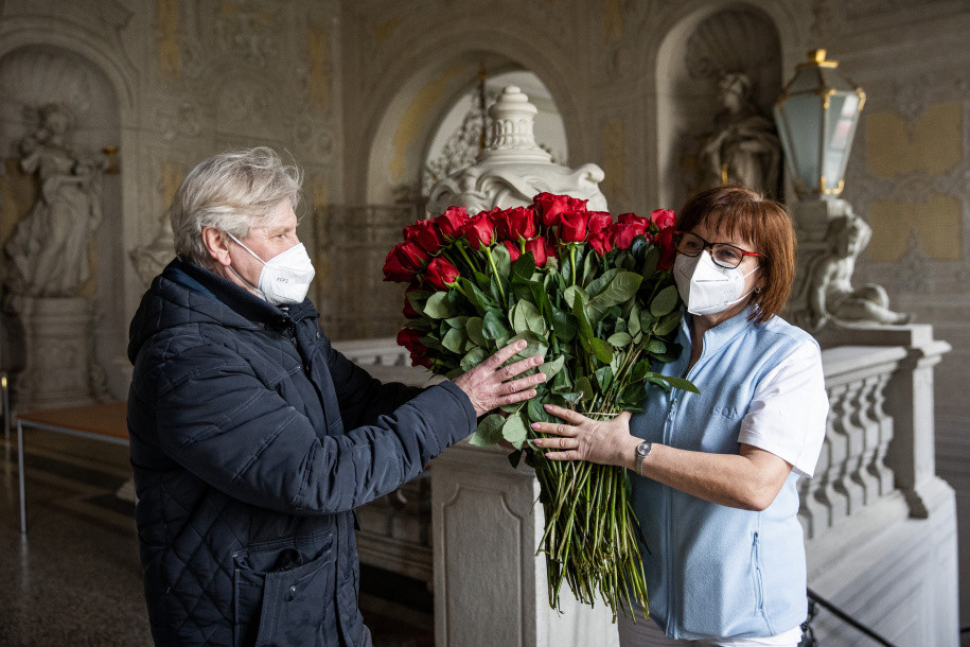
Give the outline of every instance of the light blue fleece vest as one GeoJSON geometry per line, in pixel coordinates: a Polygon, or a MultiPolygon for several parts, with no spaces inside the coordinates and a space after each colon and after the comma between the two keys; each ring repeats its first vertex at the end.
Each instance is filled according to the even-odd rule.
{"type": "MultiPolygon", "coordinates": [[[[792,472],[772,504],[762,512],[746,511],[710,503],[646,478],[633,476],[633,505],[650,552],[641,546],[649,595],[651,617],[671,638],[758,637],[775,635],[799,625],[807,616],[805,555],[802,529],[796,517],[799,506],[796,483],[798,477],[792,472]]],[[[700,389],[699,395],[676,389],[669,394],[657,387],[649,387],[645,413],[635,416],[630,423],[633,435],[676,448],[713,453],[736,454],[741,423],[761,379],[801,343],[812,337],[777,317],[761,325],[748,321],[751,307],[705,333],[701,357],[686,377],[700,389]]],[[[665,375],[684,376],[691,353],[689,315],[685,314],[677,340],[684,347],[680,358],[662,368],[665,375]]]]}

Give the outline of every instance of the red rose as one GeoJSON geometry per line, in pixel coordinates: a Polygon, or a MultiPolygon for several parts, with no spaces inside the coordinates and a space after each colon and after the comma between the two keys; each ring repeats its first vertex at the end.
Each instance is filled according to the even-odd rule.
{"type": "Polygon", "coordinates": [[[502,242],[509,253],[511,261],[514,262],[520,257],[521,253],[519,246],[515,243],[509,240],[507,240],[502,242]]]}
{"type": "Polygon", "coordinates": [[[412,352],[410,356],[412,367],[417,367],[419,366],[431,369],[433,365],[430,359],[424,353],[412,352]]]}
{"type": "Polygon", "coordinates": [[[606,253],[613,249],[610,231],[604,230],[590,235],[588,242],[600,257],[604,257],[606,253]]]}
{"type": "Polygon", "coordinates": [[[417,245],[429,254],[434,254],[439,251],[443,243],[442,237],[433,221],[429,220],[422,220],[417,222],[413,225],[404,229],[404,236],[406,241],[417,245]]]}
{"type": "Polygon", "coordinates": [[[540,236],[526,242],[525,247],[525,252],[532,252],[537,267],[545,267],[549,256],[554,254],[554,251],[545,238],[540,236]]]}
{"type": "Polygon", "coordinates": [[[663,229],[657,234],[655,243],[660,249],[661,253],[661,257],[658,263],[657,269],[663,271],[668,270],[673,267],[674,262],[676,255],[676,249],[674,243],[674,228],[671,226],[663,229]]]}
{"type": "Polygon", "coordinates": [[[651,213],[650,220],[661,230],[669,228],[674,226],[676,218],[673,210],[658,209],[651,213]]]}
{"type": "Polygon", "coordinates": [[[594,211],[589,213],[588,225],[587,226],[590,234],[594,234],[602,231],[608,227],[613,223],[612,216],[607,212],[594,211]]]}
{"type": "Polygon", "coordinates": [[[611,238],[613,247],[617,249],[628,249],[632,244],[634,240],[638,235],[642,235],[642,232],[630,225],[621,223],[615,223],[608,231],[611,238]]]}
{"type": "Polygon", "coordinates": [[[425,346],[419,342],[424,335],[420,331],[409,328],[404,328],[397,334],[397,344],[405,348],[410,352],[423,351],[427,350],[425,346]]]}
{"type": "Polygon", "coordinates": [[[509,211],[496,208],[487,212],[480,212],[479,215],[486,214],[494,226],[494,234],[497,241],[511,240],[509,221],[509,211]]]}
{"type": "Polygon", "coordinates": [[[468,222],[469,218],[464,207],[459,207],[451,206],[442,215],[437,217],[433,221],[438,231],[444,239],[450,241],[459,237],[465,224],[468,222]]]}
{"type": "Polygon", "coordinates": [[[417,319],[420,315],[413,307],[409,299],[405,296],[403,312],[404,317],[408,319],[417,319]]]}
{"type": "Polygon", "coordinates": [[[511,240],[526,239],[532,239],[537,233],[535,213],[532,207],[517,207],[512,209],[508,210],[509,236],[511,240]]]}
{"type": "Polygon", "coordinates": [[[631,227],[638,232],[638,235],[647,233],[649,229],[651,220],[638,216],[634,213],[626,213],[620,215],[618,218],[618,222],[631,227]]]}
{"type": "Polygon", "coordinates": [[[543,192],[535,196],[533,203],[536,212],[540,217],[543,224],[547,227],[551,227],[560,224],[559,218],[562,213],[569,212],[585,212],[586,208],[587,200],[583,200],[569,196],[552,194],[543,192]]]}
{"type": "Polygon", "coordinates": [[[564,212],[560,214],[561,230],[560,235],[560,239],[565,242],[581,242],[585,240],[587,232],[588,212],[584,211],[578,211],[564,212]]]}
{"type": "Polygon", "coordinates": [[[475,249],[479,249],[483,246],[489,246],[493,243],[495,238],[494,225],[491,218],[492,212],[483,212],[470,219],[465,225],[462,232],[466,237],[470,245],[475,249]]]}
{"type": "Polygon", "coordinates": [[[425,284],[429,285],[438,290],[445,290],[451,284],[455,283],[459,275],[458,269],[446,259],[439,257],[433,259],[428,265],[424,280],[425,284]]]}
{"type": "Polygon", "coordinates": [[[385,281],[408,283],[412,281],[416,272],[423,268],[428,259],[427,254],[419,247],[413,243],[405,242],[397,245],[388,253],[384,267],[385,281]]]}

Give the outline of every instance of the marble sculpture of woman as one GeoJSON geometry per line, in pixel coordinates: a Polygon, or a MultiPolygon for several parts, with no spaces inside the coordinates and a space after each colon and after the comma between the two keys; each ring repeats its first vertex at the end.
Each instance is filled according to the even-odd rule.
{"type": "Polygon", "coordinates": [[[13,293],[30,297],[75,297],[89,276],[87,253],[89,242],[102,217],[101,200],[104,163],[97,159],[83,159],[74,154],[68,143],[73,126],[73,118],[69,107],[59,104],[46,104],[39,109],[40,126],[21,142],[22,168],[29,173],[38,173],[40,185],[39,196],[31,211],[21,220],[5,247],[10,269],[5,282],[13,293]]]}
{"type": "Polygon", "coordinates": [[[735,184],[777,196],[781,157],[781,147],[773,122],[760,114],[750,98],[751,80],[742,72],[724,74],[719,82],[720,100],[724,109],[715,117],[715,133],[702,144],[701,157],[704,186],[710,188],[724,185],[735,184]]]}

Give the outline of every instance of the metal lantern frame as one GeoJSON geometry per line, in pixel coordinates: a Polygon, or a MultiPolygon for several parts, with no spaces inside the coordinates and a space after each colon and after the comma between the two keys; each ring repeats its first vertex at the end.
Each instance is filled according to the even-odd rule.
{"type": "Polygon", "coordinates": [[[853,140],[866,97],[862,89],[853,84],[837,71],[838,62],[825,59],[826,50],[820,49],[808,52],[809,60],[797,66],[795,75],[783,90],[774,107],[774,116],[795,189],[799,196],[820,196],[824,198],[840,194],[844,186],[844,175],[853,140]]]}

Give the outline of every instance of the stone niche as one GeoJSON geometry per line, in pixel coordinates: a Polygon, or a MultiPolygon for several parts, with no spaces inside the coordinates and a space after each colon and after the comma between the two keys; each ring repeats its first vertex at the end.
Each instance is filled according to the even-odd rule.
{"type": "MultiPolygon", "coordinates": [[[[125,336],[123,307],[122,198],[119,174],[104,173],[99,197],[101,217],[83,254],[88,276],[55,304],[38,304],[4,287],[1,362],[4,368],[19,372],[13,384],[22,409],[75,404],[111,397],[123,397],[126,384],[107,382],[103,366],[109,366],[114,358],[124,353],[125,336]],[[39,335],[56,338],[46,351],[33,347],[39,335]],[[64,354],[53,355],[48,349],[55,347],[64,349],[64,354]],[[58,386],[45,396],[44,384],[58,386]],[[59,375],[57,380],[47,380],[44,376],[59,375]]],[[[29,45],[12,50],[0,57],[0,150],[4,172],[0,174],[0,248],[6,248],[18,225],[28,215],[41,196],[40,174],[23,169],[21,143],[39,128],[43,106],[58,104],[67,107],[72,117],[66,143],[76,159],[104,161],[103,149],[120,145],[119,107],[116,93],[107,75],[86,57],[69,50],[43,45],[29,45]]],[[[5,249],[3,259],[5,276],[10,268],[10,249],[5,249]]],[[[46,238],[41,230],[33,237],[41,246],[46,238]]]]}
{"type": "Polygon", "coordinates": [[[711,14],[694,14],[682,21],[666,38],[657,58],[657,117],[660,203],[679,209],[688,196],[703,188],[702,149],[714,133],[724,107],[721,102],[719,86],[725,75],[743,73],[751,83],[747,91],[751,109],[770,119],[771,109],[782,88],[781,45],[778,29],[770,17],[754,6],[737,4],[711,14]]]}

